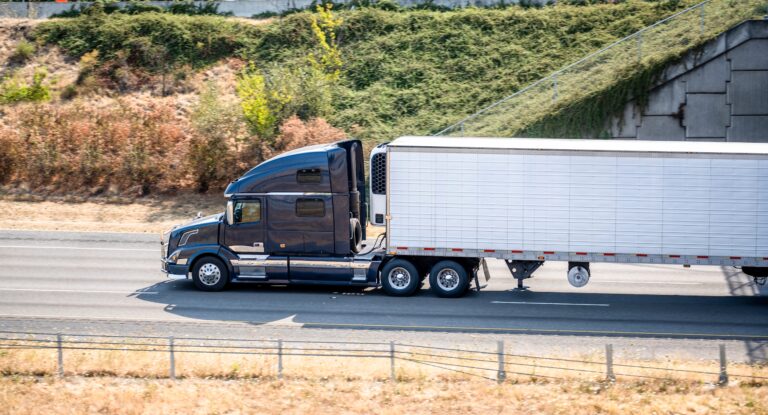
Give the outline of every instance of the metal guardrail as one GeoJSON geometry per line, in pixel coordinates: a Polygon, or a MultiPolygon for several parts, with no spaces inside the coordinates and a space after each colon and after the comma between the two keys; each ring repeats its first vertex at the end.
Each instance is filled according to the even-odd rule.
{"type": "Polygon", "coordinates": [[[633,68],[641,68],[679,55],[684,52],[701,45],[737,24],[753,16],[757,7],[767,3],[763,0],[706,0],[670,16],[582,58],[492,104],[485,107],[433,135],[484,136],[513,136],[547,115],[554,113],[568,105],[595,94],[617,83],[617,76],[631,77],[633,68]]]}
{"type": "Polygon", "coordinates": [[[618,377],[674,380],[668,377],[645,373],[671,372],[700,375],[721,385],[726,385],[731,377],[763,381],[768,380],[768,376],[749,374],[728,373],[724,344],[719,347],[719,371],[694,370],[690,369],[614,362],[613,345],[605,345],[604,360],[588,360],[508,353],[502,340],[498,342],[496,351],[485,351],[391,342],[300,341],[276,339],[183,338],[152,336],[116,336],[106,335],[0,331],[0,350],[56,350],[56,374],[61,377],[65,376],[65,355],[69,352],[123,352],[168,354],[168,378],[176,379],[177,355],[242,355],[275,356],[274,375],[279,379],[283,378],[286,357],[365,359],[383,359],[389,361],[390,379],[397,382],[396,368],[401,361],[501,382],[510,374],[533,378],[564,379],[554,373],[580,373],[600,376],[607,381],[614,382],[618,377]],[[644,373],[629,373],[627,369],[640,369],[644,373]],[[538,372],[548,370],[546,375],[538,372]]]}

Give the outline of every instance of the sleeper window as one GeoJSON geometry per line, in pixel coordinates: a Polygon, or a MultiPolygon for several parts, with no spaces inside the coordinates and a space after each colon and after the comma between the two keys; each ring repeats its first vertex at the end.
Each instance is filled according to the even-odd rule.
{"type": "Polygon", "coordinates": [[[298,199],[296,203],[296,216],[301,217],[321,217],[325,216],[325,202],[321,199],[298,199]]]}
{"type": "Polygon", "coordinates": [[[321,178],[322,178],[320,169],[314,168],[316,169],[302,169],[297,171],[297,182],[300,184],[317,184],[321,183],[321,178]]]}

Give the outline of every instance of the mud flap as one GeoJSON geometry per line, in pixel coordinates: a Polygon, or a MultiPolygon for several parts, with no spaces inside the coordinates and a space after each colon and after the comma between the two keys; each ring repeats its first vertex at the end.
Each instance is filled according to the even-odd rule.
{"type": "MultiPolygon", "coordinates": [[[[480,261],[480,267],[482,268],[485,279],[485,282],[488,282],[490,278],[490,275],[487,264],[483,257],[480,261]]],[[[475,290],[479,292],[483,288],[487,287],[487,284],[481,286],[479,282],[478,273],[479,270],[475,270],[474,274],[475,286],[475,290]]]]}

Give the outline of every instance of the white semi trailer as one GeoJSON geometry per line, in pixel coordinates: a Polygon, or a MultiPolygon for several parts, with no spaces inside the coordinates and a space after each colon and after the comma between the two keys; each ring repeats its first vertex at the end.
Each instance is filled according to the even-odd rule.
{"type": "Polygon", "coordinates": [[[175,227],[162,237],[162,269],[172,278],[184,279],[191,276],[200,290],[217,291],[231,283],[381,286],[389,295],[412,295],[428,277],[432,291],[442,297],[459,297],[465,293],[473,280],[480,289],[479,273],[487,275],[486,258],[504,259],[519,285],[546,261],[567,261],[569,283],[580,288],[590,280],[590,262],[736,266],[762,284],[768,276],[768,144],[591,140],[511,139],[433,137],[403,137],[373,149],[370,161],[370,197],[366,197],[362,142],[352,140],[297,149],[261,163],[227,186],[226,212],[175,227]],[[372,246],[362,247],[368,221],[387,230],[372,246]]]}
{"type": "MultiPolygon", "coordinates": [[[[591,262],[737,266],[763,284],[768,273],[768,144],[749,143],[480,138],[464,137],[403,137],[374,149],[371,156],[371,223],[386,226],[386,255],[417,263],[427,257],[465,259],[499,258],[505,260],[519,285],[546,261],[569,261],[568,281],[578,288],[589,282],[591,262]]],[[[453,275],[449,273],[445,285],[450,286],[453,275]]],[[[382,274],[391,270],[385,265],[382,274]]]]}

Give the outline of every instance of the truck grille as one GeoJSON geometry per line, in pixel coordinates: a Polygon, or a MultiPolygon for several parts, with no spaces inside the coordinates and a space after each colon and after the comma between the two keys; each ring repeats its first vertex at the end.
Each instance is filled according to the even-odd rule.
{"type": "Polygon", "coordinates": [[[378,153],[373,156],[371,167],[372,174],[371,178],[372,194],[386,194],[386,153],[378,153]]]}

